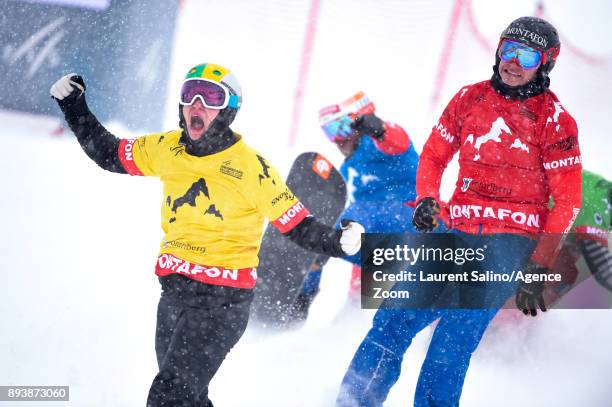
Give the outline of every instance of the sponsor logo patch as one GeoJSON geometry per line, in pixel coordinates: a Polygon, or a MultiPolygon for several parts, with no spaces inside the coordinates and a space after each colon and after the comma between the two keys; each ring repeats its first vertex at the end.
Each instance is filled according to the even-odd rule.
{"type": "Polygon", "coordinates": [[[488,196],[501,197],[507,197],[512,195],[512,189],[508,187],[498,185],[492,182],[488,183],[475,180],[471,178],[463,178],[463,184],[461,188],[461,192],[467,192],[468,190],[472,190],[480,194],[488,196]]]}
{"type": "Polygon", "coordinates": [[[553,144],[548,146],[546,150],[551,150],[568,151],[572,149],[578,145],[578,141],[577,137],[573,136],[570,136],[553,144]]]}
{"type": "Polygon", "coordinates": [[[558,169],[558,168],[569,167],[580,164],[581,162],[581,156],[573,156],[575,157],[564,158],[566,159],[561,159],[549,162],[545,162],[543,165],[545,170],[558,169]]]}
{"type": "MultiPolygon", "coordinates": [[[[129,175],[143,175],[139,169],[134,161],[134,157],[133,152],[136,139],[122,139],[119,143],[118,153],[119,159],[122,165],[129,175]]],[[[140,144],[144,138],[139,138],[138,143],[140,144]]]]}
{"type": "Polygon", "coordinates": [[[524,28],[516,27],[511,27],[506,30],[506,35],[519,36],[528,39],[533,43],[537,44],[542,47],[545,48],[549,45],[546,39],[538,34],[524,28]]]}
{"type": "Polygon", "coordinates": [[[292,201],[295,197],[288,188],[286,188],[282,193],[278,195],[271,201],[271,205],[274,206],[280,202],[283,201],[292,201]]]}
{"type": "Polygon", "coordinates": [[[450,206],[451,219],[487,219],[487,218],[505,221],[511,221],[515,224],[520,225],[524,225],[536,228],[540,228],[540,219],[539,214],[529,214],[519,211],[511,211],[510,209],[502,208],[494,208],[486,206],[474,205],[459,205],[455,204],[450,206]]]}
{"type": "Polygon", "coordinates": [[[440,123],[438,123],[434,128],[438,131],[442,138],[444,138],[447,142],[452,143],[454,139],[454,136],[447,130],[445,126],[444,126],[440,123]]]}
{"type": "Polygon", "coordinates": [[[592,226],[580,226],[575,228],[575,233],[592,235],[600,238],[604,238],[606,243],[607,243],[608,237],[610,232],[604,229],[592,226]]]}
{"type": "Polygon", "coordinates": [[[240,269],[232,269],[219,266],[211,266],[196,264],[190,262],[179,258],[169,253],[164,253],[159,255],[157,260],[155,273],[159,276],[166,276],[172,274],[181,274],[187,276],[192,279],[210,284],[242,288],[253,288],[257,278],[256,268],[252,267],[240,269]]]}
{"type": "Polygon", "coordinates": [[[231,167],[231,160],[227,160],[229,161],[224,161],[220,167],[220,171],[221,173],[232,177],[240,180],[243,176],[243,171],[235,168],[231,167]]]}
{"type": "Polygon", "coordinates": [[[463,192],[466,192],[469,188],[470,185],[473,180],[472,178],[465,178],[464,176],[463,180],[463,184],[461,188],[462,193],[463,192]]]}
{"type": "Polygon", "coordinates": [[[127,139],[125,143],[123,143],[123,155],[124,159],[129,161],[133,161],[133,144],[134,144],[136,140],[134,139],[127,139]]]}
{"type": "Polygon", "coordinates": [[[212,278],[230,279],[236,281],[238,280],[238,269],[228,269],[220,267],[197,265],[199,264],[193,264],[169,254],[161,254],[158,259],[158,265],[161,269],[165,269],[180,274],[196,274],[203,273],[212,278]]]}
{"type": "Polygon", "coordinates": [[[313,163],[312,170],[318,175],[325,180],[327,180],[331,174],[331,170],[333,166],[328,160],[318,153],[313,163]]]}
{"type": "Polygon", "coordinates": [[[308,211],[301,202],[298,201],[286,211],[282,215],[272,222],[272,223],[281,233],[285,233],[289,231],[309,215],[308,211]]]}
{"type": "Polygon", "coordinates": [[[164,240],[163,243],[163,247],[166,248],[170,246],[183,249],[186,250],[196,252],[202,254],[206,252],[206,247],[200,246],[194,246],[190,244],[183,241],[176,240],[168,241],[164,240]]]}
{"type": "Polygon", "coordinates": [[[304,209],[304,207],[302,203],[301,202],[297,202],[297,203],[284,213],[278,220],[282,225],[286,225],[304,209]]]}

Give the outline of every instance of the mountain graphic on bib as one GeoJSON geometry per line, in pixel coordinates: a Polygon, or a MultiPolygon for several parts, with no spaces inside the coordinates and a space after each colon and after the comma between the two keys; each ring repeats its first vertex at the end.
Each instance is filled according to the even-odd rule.
{"type": "MultiPolygon", "coordinates": [[[[203,195],[210,199],[208,188],[204,179],[205,178],[201,178],[192,184],[188,189],[185,194],[175,199],[171,209],[175,214],[179,208],[184,205],[188,205],[194,207],[196,206],[196,199],[199,195],[203,195]]],[[[170,196],[168,196],[166,202],[169,206],[172,200],[170,196]]],[[[173,217],[169,220],[170,223],[174,222],[177,218],[173,217]]]]}
{"type": "Polygon", "coordinates": [[[194,183],[193,183],[184,195],[174,200],[174,203],[172,207],[172,211],[176,213],[178,208],[186,204],[195,207],[197,203],[195,201],[198,195],[202,194],[209,198],[210,198],[207,186],[205,180],[201,178],[194,183]]]}
{"type": "MultiPolygon", "coordinates": [[[[474,134],[469,134],[464,143],[465,144],[471,143],[476,150],[473,161],[479,161],[481,157],[481,148],[484,144],[492,142],[499,143],[503,143],[501,135],[513,137],[512,132],[502,117],[498,117],[492,124],[489,132],[483,135],[474,137],[474,134]]],[[[520,140],[520,138],[516,136],[509,147],[511,149],[515,148],[529,153],[529,147],[520,140]]]]}

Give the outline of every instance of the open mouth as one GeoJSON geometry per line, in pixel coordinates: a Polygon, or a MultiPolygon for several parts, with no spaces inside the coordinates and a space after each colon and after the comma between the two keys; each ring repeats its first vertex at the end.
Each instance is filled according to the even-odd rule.
{"type": "Polygon", "coordinates": [[[516,78],[522,78],[522,73],[518,72],[514,72],[508,69],[509,68],[504,68],[503,70],[506,74],[516,78]]]}
{"type": "Polygon", "coordinates": [[[202,118],[198,116],[192,116],[190,122],[190,127],[195,130],[200,130],[204,128],[204,122],[202,118]]]}

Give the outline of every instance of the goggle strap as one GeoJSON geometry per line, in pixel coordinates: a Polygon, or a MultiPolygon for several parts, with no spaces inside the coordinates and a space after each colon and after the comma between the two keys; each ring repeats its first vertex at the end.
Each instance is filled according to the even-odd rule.
{"type": "Polygon", "coordinates": [[[542,65],[546,64],[547,62],[556,60],[560,52],[560,47],[555,47],[551,49],[550,49],[543,53],[542,58],[542,65]]]}
{"type": "Polygon", "coordinates": [[[237,109],[238,107],[239,97],[235,95],[230,94],[229,97],[229,99],[227,107],[229,107],[237,109]]]}

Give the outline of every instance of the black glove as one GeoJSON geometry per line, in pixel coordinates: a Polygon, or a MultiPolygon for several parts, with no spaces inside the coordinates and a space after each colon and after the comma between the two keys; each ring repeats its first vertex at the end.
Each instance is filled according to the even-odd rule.
{"type": "MultiPolygon", "coordinates": [[[[521,281],[517,290],[515,299],[517,308],[523,312],[526,315],[537,316],[537,306],[544,312],[547,311],[543,296],[544,286],[544,281],[534,281],[528,283],[521,281]]],[[[534,274],[546,274],[551,271],[547,268],[539,265],[530,260],[525,269],[524,273],[525,275],[534,274]]]]}
{"type": "Polygon", "coordinates": [[[380,141],[383,140],[385,131],[384,126],[384,122],[374,114],[366,114],[358,116],[351,124],[350,127],[354,130],[360,135],[366,134],[380,141]]]}
{"type": "Polygon", "coordinates": [[[430,232],[438,226],[438,222],[435,216],[440,213],[440,206],[434,198],[426,197],[421,199],[417,205],[414,212],[412,222],[416,230],[420,232],[430,232]]]}

